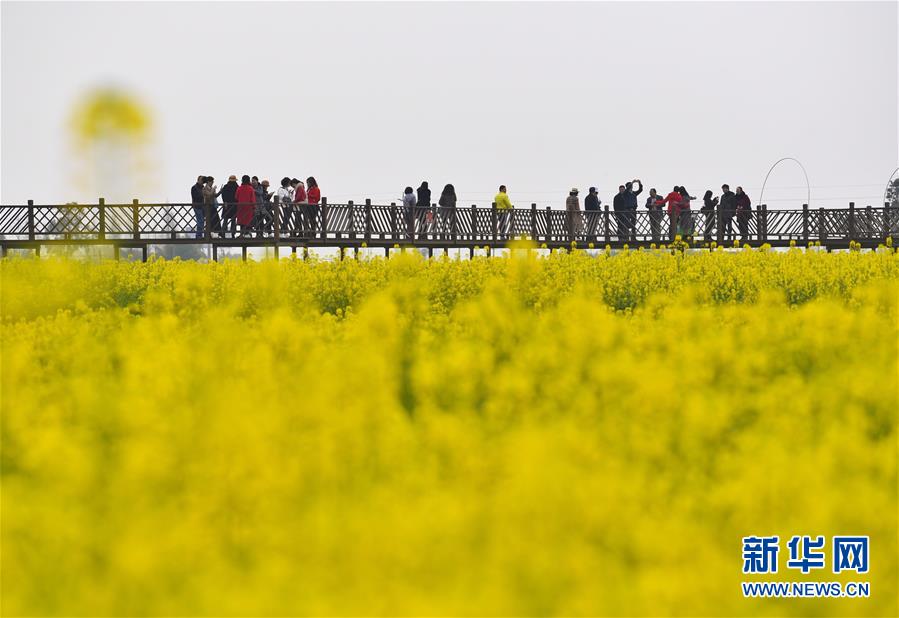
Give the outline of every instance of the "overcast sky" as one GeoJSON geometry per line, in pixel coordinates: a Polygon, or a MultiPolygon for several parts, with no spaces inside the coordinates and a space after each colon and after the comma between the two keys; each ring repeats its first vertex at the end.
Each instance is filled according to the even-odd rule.
{"type": "MultiPolygon", "coordinates": [[[[507,184],[514,204],[562,207],[569,188],[596,185],[607,203],[621,182],[637,177],[665,192],[682,183],[696,196],[725,182],[743,185],[755,202],[768,167],[782,156],[796,156],[810,173],[813,206],[878,203],[897,160],[897,3],[685,3],[37,3],[2,2],[2,202],[9,205],[33,198],[40,204],[138,197],[143,201],[189,201],[189,188],[198,174],[256,174],[277,183],[282,176],[314,176],[331,202],[370,197],[378,204],[399,198],[404,186],[429,180],[436,194],[445,183],[454,182],[461,204],[488,204],[500,183],[507,184]],[[84,163],[73,149],[66,120],[84,91],[114,84],[137,95],[154,114],[154,141],[142,151],[149,173],[120,185],[84,183],[84,163]]],[[[773,173],[764,200],[771,206],[797,206],[806,200],[800,168],[784,164],[773,173]]]]}

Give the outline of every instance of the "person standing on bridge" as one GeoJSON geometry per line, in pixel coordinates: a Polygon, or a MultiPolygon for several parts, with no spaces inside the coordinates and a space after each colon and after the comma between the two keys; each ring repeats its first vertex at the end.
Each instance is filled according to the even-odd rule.
{"type": "Polygon", "coordinates": [[[308,205],[304,182],[298,179],[292,179],[293,186],[294,212],[294,229],[297,234],[301,233],[304,226],[305,209],[308,205]]]}
{"type": "Polygon", "coordinates": [[[237,222],[241,227],[240,237],[251,236],[252,225],[254,221],[257,205],[257,195],[255,189],[251,183],[250,175],[243,175],[241,184],[236,191],[237,209],[237,222]]]}
{"type": "Polygon", "coordinates": [[[290,223],[293,213],[293,195],[294,191],[290,177],[283,177],[281,183],[281,187],[277,190],[276,201],[277,203],[275,207],[281,209],[280,225],[280,229],[282,233],[289,235],[290,231],[290,223]]]}
{"type": "Polygon", "coordinates": [[[637,197],[642,193],[643,189],[642,183],[638,178],[631,182],[627,182],[625,186],[626,191],[625,196],[626,208],[627,232],[629,241],[636,242],[636,226],[638,203],[637,197]],[[636,191],[633,190],[633,183],[639,184],[639,189],[636,191]]]}
{"type": "Polygon", "coordinates": [[[270,183],[266,178],[260,184],[262,190],[263,208],[264,224],[265,222],[264,231],[266,233],[273,233],[274,217],[274,209],[272,203],[274,192],[269,191],[270,183]]]}
{"type": "Polygon", "coordinates": [[[508,224],[510,213],[514,208],[508,196],[506,186],[501,185],[494,199],[494,205],[496,209],[498,225],[497,226],[499,235],[504,236],[507,232],[506,228],[508,224]]]}
{"type": "Polygon", "coordinates": [[[657,193],[656,188],[651,188],[646,203],[646,207],[649,212],[650,227],[653,242],[658,243],[661,238],[661,223],[663,216],[663,202],[661,197],[657,193]]]}
{"type": "Polygon", "coordinates": [[[704,240],[708,243],[712,237],[712,232],[715,222],[715,213],[719,200],[718,196],[713,198],[713,193],[711,190],[707,190],[704,195],[703,200],[703,206],[699,209],[704,215],[705,219],[704,226],[704,240]]]}
{"type": "Polygon", "coordinates": [[[406,225],[406,237],[412,239],[414,236],[415,207],[417,202],[415,193],[411,186],[407,186],[404,191],[402,198],[403,208],[403,214],[406,225]]]}
{"type": "Polygon", "coordinates": [[[202,238],[205,231],[205,221],[203,203],[204,205],[203,188],[206,177],[202,175],[198,177],[196,184],[191,187],[191,192],[192,204],[195,216],[196,228],[195,237],[198,239],[202,238]]]}
{"type": "Polygon", "coordinates": [[[430,225],[432,218],[432,214],[430,210],[431,204],[431,193],[427,181],[423,181],[417,191],[418,216],[417,218],[419,230],[419,238],[430,231],[430,225]]]}
{"type": "Polygon", "coordinates": [[[674,186],[672,191],[663,199],[659,203],[660,207],[668,205],[667,209],[669,221],[669,240],[673,241],[677,232],[678,220],[680,213],[680,206],[682,201],[682,197],[679,186],[674,186]]]}
{"type": "Polygon", "coordinates": [[[626,185],[620,185],[618,192],[613,199],[613,206],[614,216],[616,223],[616,235],[619,241],[623,242],[627,240],[627,216],[626,185]]]}
{"type": "Polygon", "coordinates": [[[319,187],[315,178],[311,176],[307,178],[306,185],[307,185],[306,194],[308,205],[306,210],[308,229],[313,237],[317,228],[317,222],[321,193],[319,187]]]}
{"type": "Polygon", "coordinates": [[[752,211],[751,206],[751,201],[748,195],[743,190],[739,185],[736,189],[736,198],[735,202],[736,208],[736,215],[737,223],[742,241],[748,240],[749,234],[749,226],[752,211]]]}
{"type": "Polygon", "coordinates": [[[584,203],[585,216],[587,217],[587,230],[588,240],[592,241],[596,241],[596,230],[598,223],[601,200],[598,196],[597,187],[590,187],[584,203]]]}
{"type": "Polygon", "coordinates": [[[734,192],[730,191],[728,183],[721,186],[722,194],[720,201],[719,210],[721,218],[721,224],[723,229],[719,231],[724,240],[734,240],[733,218],[736,212],[736,196],[734,192]]]}
{"type": "Polygon", "coordinates": [[[208,206],[208,210],[210,217],[210,231],[218,233],[221,231],[221,222],[219,217],[217,208],[218,204],[217,199],[222,192],[217,191],[217,187],[214,183],[214,177],[207,175],[203,189],[204,205],[208,206]]]}
{"type": "Polygon", "coordinates": [[[223,202],[222,226],[220,234],[220,238],[224,238],[230,221],[230,230],[232,238],[236,235],[236,230],[237,203],[236,194],[239,186],[235,175],[230,175],[229,179],[220,192],[223,202]]]}
{"type": "Polygon", "coordinates": [[[678,232],[683,239],[694,234],[694,226],[691,209],[691,201],[696,198],[691,196],[684,186],[680,186],[679,191],[681,198],[679,207],[678,232]]]}
{"type": "Polygon", "coordinates": [[[455,223],[457,199],[453,184],[447,184],[444,189],[439,199],[438,204],[440,208],[440,217],[442,228],[444,238],[452,238],[455,233],[455,223]]]}
{"type": "Polygon", "coordinates": [[[578,195],[579,192],[577,188],[571,188],[569,195],[566,199],[566,207],[568,223],[569,241],[576,241],[582,232],[580,206],[578,195]]]}

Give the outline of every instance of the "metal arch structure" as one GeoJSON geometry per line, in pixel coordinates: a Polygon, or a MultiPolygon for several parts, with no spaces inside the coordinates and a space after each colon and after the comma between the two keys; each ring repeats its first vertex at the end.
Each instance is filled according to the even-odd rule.
{"type": "Polygon", "coordinates": [[[785,161],[793,161],[799,166],[803,173],[806,182],[807,190],[807,195],[806,204],[810,206],[810,182],[806,170],[799,160],[793,157],[783,157],[774,163],[768,171],[765,177],[761,190],[758,202],[759,205],[763,204],[763,197],[766,184],[769,177],[773,170],[781,163],[785,161]]]}
{"type": "Polygon", "coordinates": [[[899,180],[897,176],[899,173],[899,166],[892,173],[889,178],[884,192],[883,201],[884,206],[895,207],[895,202],[899,200],[899,183],[894,188],[894,179],[899,180]],[[887,198],[892,194],[892,200],[887,198]]]}

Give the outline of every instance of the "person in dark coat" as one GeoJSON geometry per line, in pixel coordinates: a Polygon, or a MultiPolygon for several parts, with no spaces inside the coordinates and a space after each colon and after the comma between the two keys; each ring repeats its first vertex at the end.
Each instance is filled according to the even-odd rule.
{"type": "Polygon", "coordinates": [[[635,181],[625,183],[625,195],[626,211],[627,233],[629,240],[636,242],[636,225],[638,202],[637,196],[641,194],[643,190],[642,182],[638,179],[633,180],[635,181]],[[639,187],[638,191],[633,191],[633,183],[637,183],[639,187]]]}
{"type": "Polygon", "coordinates": [[[222,224],[220,237],[224,238],[230,220],[230,231],[233,238],[236,233],[236,227],[237,205],[236,193],[238,188],[237,177],[231,174],[226,184],[221,188],[221,197],[223,204],[222,224]]]}
{"type": "Polygon", "coordinates": [[[585,216],[587,220],[587,232],[588,240],[592,241],[596,241],[596,229],[599,221],[601,200],[598,196],[597,187],[590,187],[588,193],[584,201],[585,216]]]}
{"type": "Polygon", "coordinates": [[[736,196],[734,192],[730,191],[729,185],[723,183],[722,188],[722,195],[720,199],[719,209],[721,217],[722,231],[724,240],[734,240],[733,218],[736,212],[736,196]]]}
{"type": "Polygon", "coordinates": [[[620,185],[618,194],[613,197],[613,206],[614,216],[616,223],[616,235],[619,241],[625,241],[627,238],[627,207],[626,185],[620,185]]]}
{"type": "Polygon", "coordinates": [[[699,209],[704,215],[705,219],[704,228],[704,238],[706,242],[711,240],[716,218],[715,213],[719,198],[713,196],[712,190],[707,190],[704,195],[703,200],[703,206],[699,209]]]}
{"type": "Polygon", "coordinates": [[[751,206],[751,201],[748,195],[743,190],[739,185],[736,189],[736,197],[735,201],[736,207],[736,217],[738,226],[742,240],[747,240],[749,235],[749,225],[752,211],[751,206]]]}
{"type": "Polygon", "coordinates": [[[443,190],[438,202],[440,209],[440,217],[442,228],[442,233],[444,238],[452,238],[456,233],[456,210],[457,198],[453,184],[447,184],[443,190]]]}
{"type": "Polygon", "coordinates": [[[433,214],[431,210],[431,193],[427,181],[423,181],[417,191],[418,217],[417,216],[420,238],[422,234],[427,234],[433,219],[433,214]]]}
{"type": "Polygon", "coordinates": [[[196,184],[191,187],[191,192],[192,204],[195,216],[196,226],[195,238],[202,238],[205,231],[204,202],[203,187],[206,181],[205,174],[198,177],[196,184]]]}

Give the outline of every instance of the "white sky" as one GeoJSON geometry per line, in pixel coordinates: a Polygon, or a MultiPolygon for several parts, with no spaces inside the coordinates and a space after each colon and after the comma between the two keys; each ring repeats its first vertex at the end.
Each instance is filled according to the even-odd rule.
{"type": "MultiPolygon", "coordinates": [[[[143,201],[189,201],[189,188],[198,174],[256,174],[277,183],[282,176],[315,176],[331,202],[370,197],[378,204],[398,199],[404,187],[428,179],[436,196],[446,182],[454,182],[461,204],[488,204],[500,183],[507,184],[514,204],[562,207],[569,188],[596,185],[607,203],[621,182],[638,176],[662,192],[683,183],[695,197],[726,182],[743,185],[755,202],[768,167],[781,156],[794,156],[803,162],[811,178],[813,206],[879,203],[890,172],[899,164],[897,137],[897,3],[723,3],[78,3],[2,3],[2,203],[56,203],[139,198],[143,201]],[[150,180],[83,186],[84,166],[74,154],[66,122],[74,104],[87,89],[110,84],[120,85],[139,96],[154,112],[155,142],[144,154],[150,162],[150,180]]],[[[799,206],[806,199],[800,169],[784,164],[772,174],[765,198],[770,208],[799,206]]]]}

